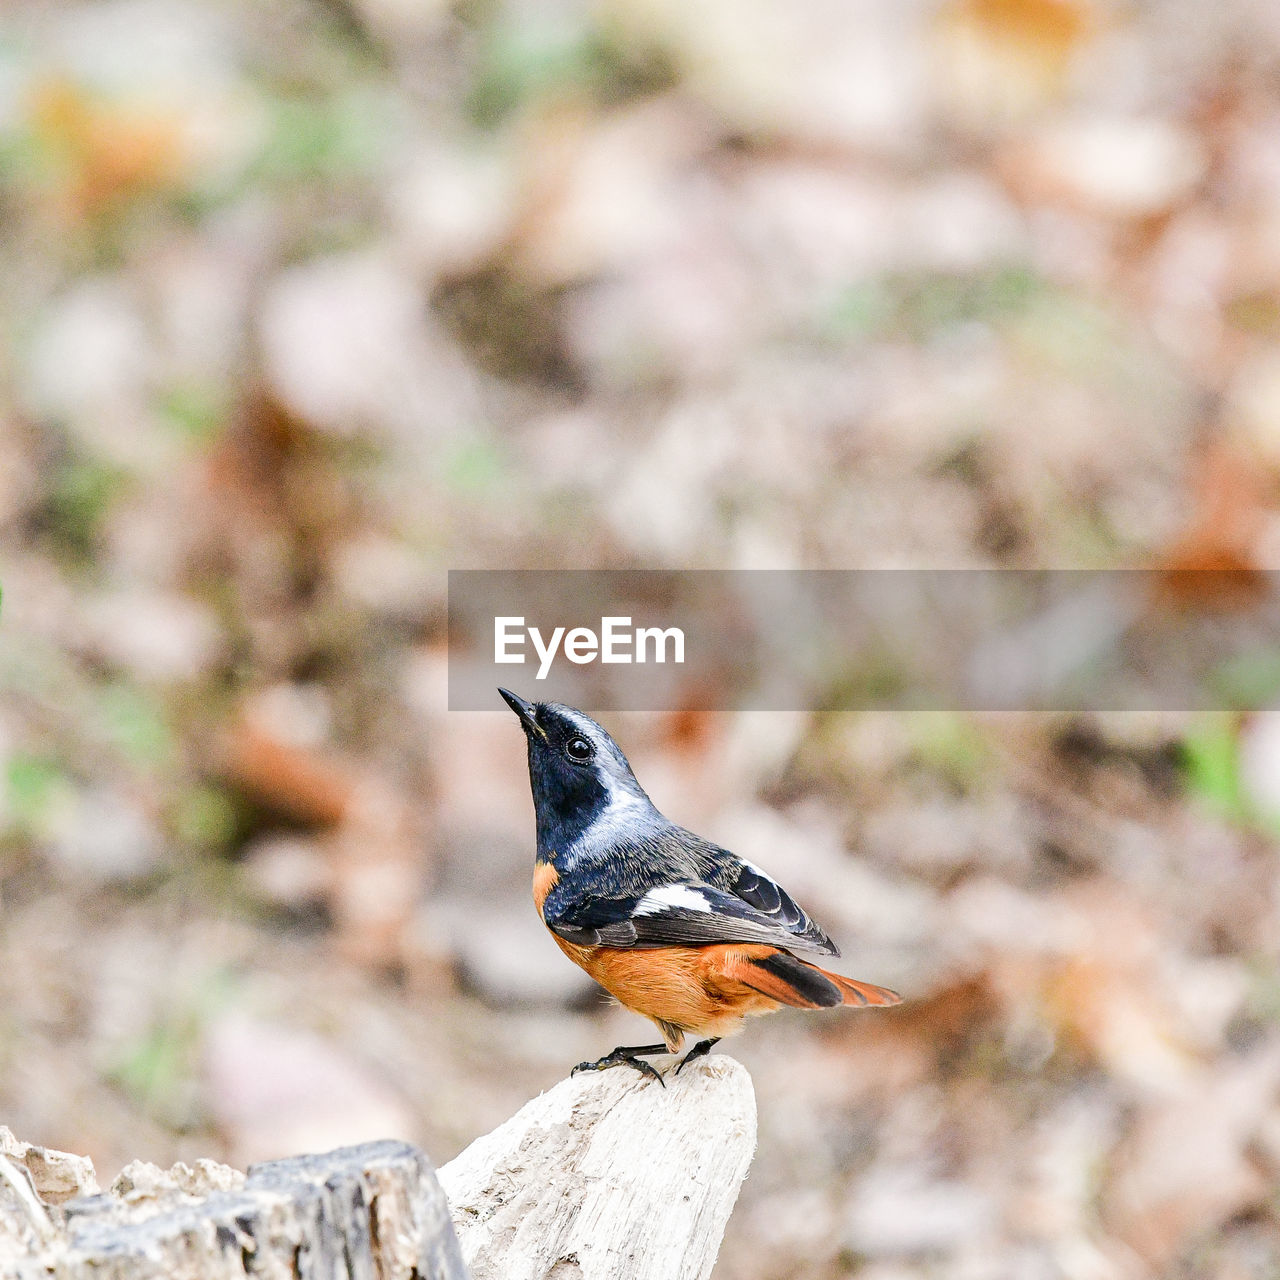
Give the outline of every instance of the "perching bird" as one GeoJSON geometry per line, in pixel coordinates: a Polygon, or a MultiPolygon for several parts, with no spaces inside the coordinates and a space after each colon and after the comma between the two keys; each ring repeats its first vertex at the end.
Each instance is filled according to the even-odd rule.
{"type": "Polygon", "coordinates": [[[663,1044],[619,1047],[596,1061],[580,1063],[573,1072],[626,1064],[661,1080],[645,1056],[679,1051],[686,1031],[701,1037],[676,1069],[707,1053],[720,1038],[737,1030],[745,1017],[771,1013],[780,1007],[889,1006],[901,1001],[896,992],[836,975],[796,956],[794,951],[840,954],[825,932],[759,867],[669,821],[650,801],[611,735],[581,712],[558,703],[532,703],[500,688],[525,730],[536,821],[537,850],[533,882],[534,901],[559,948],[624,1006],[653,1020],[661,1031],[663,1044]]]}

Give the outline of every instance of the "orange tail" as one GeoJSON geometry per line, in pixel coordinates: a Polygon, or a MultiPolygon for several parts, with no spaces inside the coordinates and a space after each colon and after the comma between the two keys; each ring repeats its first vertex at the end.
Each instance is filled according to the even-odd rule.
{"type": "Polygon", "coordinates": [[[902,998],[898,993],[890,989],[854,980],[820,969],[820,973],[838,988],[843,997],[842,1004],[866,1007],[885,1007],[899,1004],[902,998]]]}
{"type": "Polygon", "coordinates": [[[892,1006],[901,1002],[901,996],[889,989],[852,980],[801,960],[787,952],[774,951],[743,957],[734,976],[755,990],[792,1007],[809,1008],[833,1007],[844,1004],[861,1007],[874,1006],[892,1006]]]}

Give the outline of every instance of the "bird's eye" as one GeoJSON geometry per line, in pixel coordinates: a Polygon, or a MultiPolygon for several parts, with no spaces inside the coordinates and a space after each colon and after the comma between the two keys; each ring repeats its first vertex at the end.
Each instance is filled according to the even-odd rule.
{"type": "Polygon", "coordinates": [[[580,735],[568,740],[564,748],[567,756],[576,763],[584,763],[591,759],[594,753],[594,749],[591,743],[580,735]]]}

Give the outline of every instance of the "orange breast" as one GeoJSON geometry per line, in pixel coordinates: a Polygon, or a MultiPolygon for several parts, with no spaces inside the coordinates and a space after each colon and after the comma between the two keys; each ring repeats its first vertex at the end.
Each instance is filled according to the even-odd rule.
{"type": "Polygon", "coordinates": [[[535,865],[533,880],[533,899],[538,910],[541,915],[546,898],[559,881],[559,876],[557,870],[551,863],[538,861],[535,865]]]}

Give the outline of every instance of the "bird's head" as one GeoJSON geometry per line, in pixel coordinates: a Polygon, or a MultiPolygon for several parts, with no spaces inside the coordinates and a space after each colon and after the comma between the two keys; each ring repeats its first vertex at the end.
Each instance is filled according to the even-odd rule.
{"type": "Polygon", "coordinates": [[[530,778],[538,829],[539,850],[565,848],[611,805],[631,800],[649,803],[621,749],[603,727],[576,709],[557,703],[532,703],[505,689],[498,691],[518,717],[527,739],[530,778]]]}

